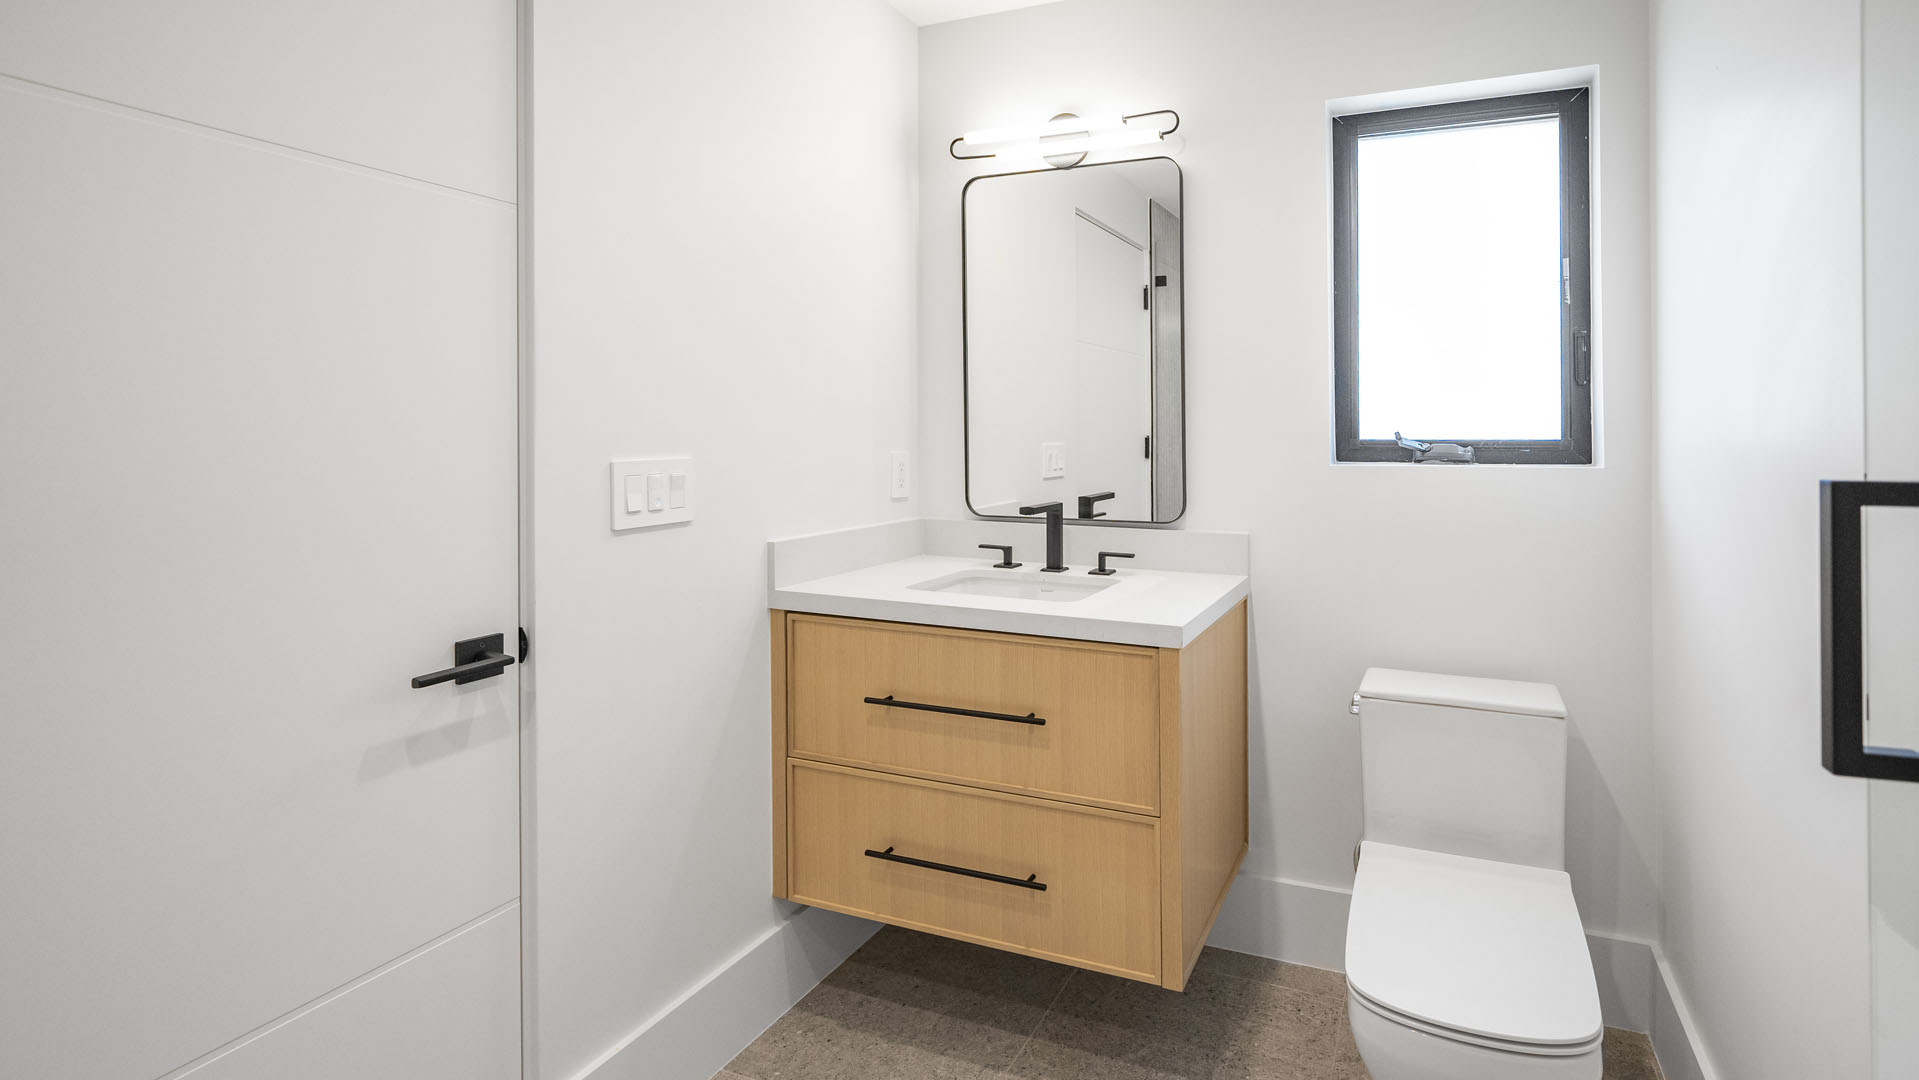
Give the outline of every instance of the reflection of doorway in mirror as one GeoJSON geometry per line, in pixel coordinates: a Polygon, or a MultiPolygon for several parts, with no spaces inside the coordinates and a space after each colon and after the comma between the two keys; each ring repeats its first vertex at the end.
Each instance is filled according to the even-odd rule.
{"type": "MultiPolygon", "coordinates": [[[[1863,112],[1866,477],[1878,481],[1919,481],[1919,336],[1919,202],[1912,198],[1912,177],[1919,172],[1919,69],[1911,61],[1919,52],[1919,0],[1865,0],[1863,7],[1863,112]]],[[[1874,1080],[1910,1080],[1919,1070],[1919,878],[1919,783],[1872,779],[1868,795],[1873,1071],[1874,1080]]],[[[1867,507],[1861,519],[1867,657],[1866,743],[1891,748],[1919,750],[1919,509],[1867,507]]]]}
{"type": "Polygon", "coordinates": [[[1097,507],[1109,517],[1123,520],[1150,518],[1151,469],[1147,439],[1151,432],[1151,380],[1149,299],[1150,265],[1145,236],[1136,237],[1080,208],[1076,213],[1076,244],[1075,427],[1080,439],[1077,495],[1111,491],[1115,496],[1097,507]]]}

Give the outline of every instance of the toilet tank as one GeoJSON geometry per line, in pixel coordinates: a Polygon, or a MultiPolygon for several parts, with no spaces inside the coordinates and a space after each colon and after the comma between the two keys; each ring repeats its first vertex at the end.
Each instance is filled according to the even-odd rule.
{"type": "Polygon", "coordinates": [[[1365,840],[1552,869],[1564,870],[1566,710],[1556,686],[1374,668],[1367,670],[1353,701],[1360,720],[1365,840]]]}

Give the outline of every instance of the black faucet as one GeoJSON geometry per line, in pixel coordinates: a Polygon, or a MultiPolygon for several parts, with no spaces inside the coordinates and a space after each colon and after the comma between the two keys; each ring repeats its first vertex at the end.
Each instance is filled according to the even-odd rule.
{"type": "Polygon", "coordinates": [[[1019,507],[1020,515],[1044,514],[1046,518],[1046,564],[1041,572],[1061,573],[1068,569],[1063,562],[1063,506],[1060,501],[1019,507]]]}
{"type": "Polygon", "coordinates": [[[1078,496],[1078,519],[1092,519],[1106,516],[1103,512],[1095,512],[1094,505],[1099,502],[1114,499],[1117,494],[1112,491],[1078,496]]]}

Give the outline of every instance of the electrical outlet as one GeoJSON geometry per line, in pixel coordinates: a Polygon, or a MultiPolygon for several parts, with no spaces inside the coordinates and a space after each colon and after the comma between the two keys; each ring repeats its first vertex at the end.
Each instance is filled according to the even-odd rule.
{"type": "Polygon", "coordinates": [[[889,480],[889,497],[896,500],[909,498],[911,494],[911,479],[909,453],[903,450],[890,451],[889,480]]]}
{"type": "Polygon", "coordinates": [[[1066,476],[1066,444],[1062,442],[1042,443],[1041,450],[1042,461],[1041,468],[1041,479],[1060,478],[1066,476]]]}

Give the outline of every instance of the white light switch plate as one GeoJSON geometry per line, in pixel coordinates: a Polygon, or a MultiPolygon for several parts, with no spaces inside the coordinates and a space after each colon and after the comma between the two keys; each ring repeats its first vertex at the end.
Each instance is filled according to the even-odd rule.
{"type": "Polygon", "coordinates": [[[1066,444],[1062,442],[1041,444],[1042,462],[1041,479],[1062,478],[1066,473],[1066,444]]]}
{"type": "Polygon", "coordinates": [[[663,458],[611,462],[611,527],[615,532],[690,522],[693,518],[695,493],[694,462],[691,457],[663,458]]]}

